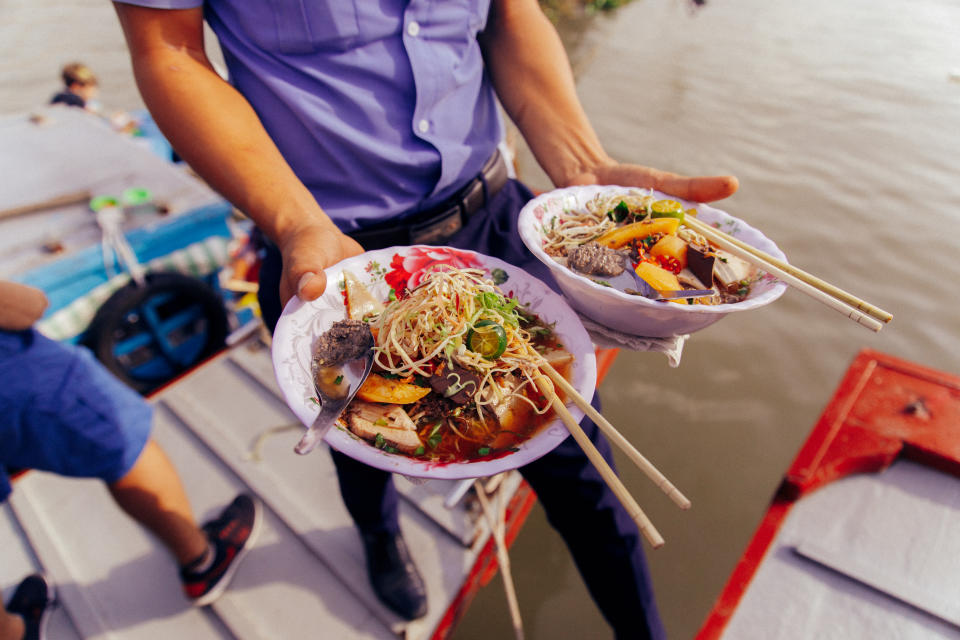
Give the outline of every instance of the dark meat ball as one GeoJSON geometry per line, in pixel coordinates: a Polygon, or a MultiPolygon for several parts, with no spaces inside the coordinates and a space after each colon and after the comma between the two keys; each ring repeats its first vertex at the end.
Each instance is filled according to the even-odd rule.
{"type": "Polygon", "coordinates": [[[625,270],[623,256],[620,252],[595,242],[588,242],[577,247],[568,254],[568,263],[571,268],[588,275],[611,276],[617,276],[625,270]]]}
{"type": "Polygon", "coordinates": [[[373,345],[373,339],[368,325],[362,321],[349,319],[335,322],[331,328],[318,337],[314,354],[314,365],[327,367],[337,365],[363,356],[373,345]]]}

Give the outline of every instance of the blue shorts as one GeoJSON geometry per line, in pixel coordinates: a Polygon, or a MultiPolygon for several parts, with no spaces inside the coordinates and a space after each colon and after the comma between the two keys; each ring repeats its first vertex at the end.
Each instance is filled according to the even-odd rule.
{"type": "Polygon", "coordinates": [[[99,478],[109,483],[120,479],[132,468],[146,444],[152,424],[152,407],[138,394],[124,385],[99,363],[86,348],[51,341],[34,330],[15,332],[0,330],[0,502],[6,499],[11,489],[7,471],[11,469],[36,469],[74,477],[99,478]]]}

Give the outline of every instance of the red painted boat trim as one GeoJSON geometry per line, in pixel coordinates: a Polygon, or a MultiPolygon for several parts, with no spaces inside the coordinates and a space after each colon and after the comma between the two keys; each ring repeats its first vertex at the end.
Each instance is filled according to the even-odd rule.
{"type": "Polygon", "coordinates": [[[860,352],[848,369],[823,413],[786,473],[765,515],[697,636],[696,640],[713,640],[720,637],[790,510],[799,498],[833,481],[854,473],[882,471],[900,456],[960,477],[960,377],[925,367],[866,348],[860,352]]]}
{"type": "Polygon", "coordinates": [[[597,384],[598,388],[606,376],[616,357],[619,350],[615,348],[607,348],[601,349],[599,348],[595,350],[597,365],[597,384]]]}

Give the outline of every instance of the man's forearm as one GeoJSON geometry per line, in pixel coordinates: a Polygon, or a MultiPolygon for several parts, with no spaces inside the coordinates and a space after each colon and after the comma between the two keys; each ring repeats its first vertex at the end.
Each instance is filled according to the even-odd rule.
{"type": "Polygon", "coordinates": [[[557,187],[569,185],[574,177],[611,162],[589,122],[577,96],[573,76],[565,49],[555,29],[540,9],[536,0],[494,0],[487,28],[482,37],[485,59],[499,97],[505,109],[518,128],[542,167],[557,187]]]}
{"type": "Polygon", "coordinates": [[[304,224],[333,225],[281,155],[245,98],[215,72],[202,50],[202,38],[193,46],[142,37],[147,28],[141,20],[132,22],[124,11],[138,11],[124,7],[118,10],[130,44],[134,73],[144,101],[161,130],[184,160],[215,189],[247,215],[278,244],[304,224]]]}

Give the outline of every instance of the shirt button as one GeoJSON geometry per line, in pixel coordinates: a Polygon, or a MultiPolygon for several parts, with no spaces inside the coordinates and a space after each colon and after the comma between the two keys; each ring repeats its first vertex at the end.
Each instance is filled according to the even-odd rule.
{"type": "Polygon", "coordinates": [[[419,34],[420,29],[420,25],[415,21],[410,21],[407,26],[407,32],[410,36],[415,37],[419,34]]]}
{"type": "Polygon", "coordinates": [[[429,122],[425,119],[423,119],[418,122],[418,128],[421,133],[427,133],[430,127],[429,122]]]}

